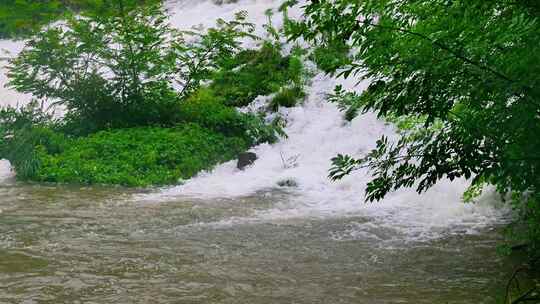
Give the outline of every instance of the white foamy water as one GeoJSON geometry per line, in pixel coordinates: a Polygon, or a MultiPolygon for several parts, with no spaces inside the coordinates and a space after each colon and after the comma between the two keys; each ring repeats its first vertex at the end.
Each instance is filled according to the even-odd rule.
{"type": "MultiPolygon", "coordinates": [[[[9,89],[5,88],[5,86],[8,80],[6,74],[7,59],[11,58],[17,54],[23,47],[24,43],[19,41],[0,40],[0,106],[15,106],[24,104],[30,100],[30,96],[25,94],[21,94],[9,89]]],[[[0,183],[3,183],[13,177],[13,173],[8,162],[4,160],[0,160],[0,183]]]]}
{"type": "MultiPolygon", "coordinates": [[[[408,237],[425,238],[437,236],[443,230],[454,227],[456,232],[472,232],[500,220],[507,210],[498,206],[498,197],[489,191],[475,204],[463,204],[460,197],[468,183],[462,180],[453,182],[443,181],[421,196],[411,189],[402,190],[391,194],[383,201],[371,204],[363,204],[365,185],[370,178],[366,171],[358,171],[339,182],[332,182],[327,177],[331,158],[338,153],[346,153],[358,156],[372,149],[380,135],[394,136],[393,128],[378,120],[374,114],[364,114],[347,124],[336,106],[327,102],[325,95],[333,90],[336,84],[341,84],[346,88],[360,91],[366,88],[366,83],[355,86],[356,80],[336,79],[320,74],[313,79],[306,102],[301,106],[281,111],[287,119],[286,133],[289,137],[273,145],[265,144],[252,148],[259,158],[254,165],[243,171],[237,170],[235,160],[221,165],[210,172],[202,173],[180,186],[172,187],[138,198],[146,201],[169,200],[187,196],[207,199],[245,197],[277,188],[277,183],[284,180],[294,180],[299,186],[290,190],[291,194],[274,209],[260,212],[252,218],[230,219],[230,223],[312,216],[366,216],[376,219],[377,225],[401,229],[408,237]]],[[[201,23],[209,27],[216,18],[230,19],[239,10],[246,10],[250,17],[250,21],[256,23],[259,35],[263,34],[261,25],[267,20],[263,13],[269,8],[277,8],[279,1],[243,1],[218,7],[207,1],[202,3],[193,1],[174,6],[172,22],[175,26],[184,27],[201,23]]],[[[351,236],[355,235],[355,230],[363,231],[362,224],[352,228],[351,236]]],[[[293,10],[289,16],[298,17],[301,12],[293,10]]],[[[282,23],[277,15],[274,24],[278,26],[282,23]]]]}
{"type": "Polygon", "coordinates": [[[0,160],[0,183],[3,183],[14,177],[14,173],[11,170],[11,168],[9,162],[5,160],[0,160]]]}
{"type": "Polygon", "coordinates": [[[22,94],[18,93],[12,90],[6,89],[5,86],[8,80],[6,75],[6,71],[7,59],[11,58],[17,55],[20,51],[24,45],[24,42],[18,41],[4,40],[0,40],[0,105],[2,106],[9,105],[13,106],[20,105],[26,103],[30,99],[30,95],[22,94]]]}
{"type": "MultiPolygon", "coordinates": [[[[277,183],[284,180],[294,180],[299,187],[288,189],[291,193],[273,209],[259,212],[251,218],[230,219],[230,223],[302,217],[319,217],[364,216],[374,220],[368,225],[397,228],[410,238],[425,238],[436,237],[443,231],[472,232],[499,221],[507,210],[499,207],[495,195],[488,193],[475,204],[465,204],[461,202],[461,195],[467,184],[464,180],[452,182],[443,181],[426,193],[418,196],[413,190],[402,190],[391,194],[383,201],[371,204],[363,204],[365,184],[370,178],[366,171],[358,171],[339,182],[331,182],[327,177],[331,158],[338,153],[346,153],[359,156],[373,148],[380,135],[394,136],[393,128],[376,119],[374,114],[365,114],[347,123],[335,105],[328,103],[325,97],[339,83],[350,89],[361,90],[365,88],[366,83],[355,86],[355,80],[336,79],[320,74],[311,81],[308,98],[302,106],[281,110],[287,121],[286,133],[289,137],[273,145],[264,144],[251,149],[259,156],[255,164],[243,171],[237,170],[235,160],[216,167],[212,172],[202,173],[180,186],[172,187],[133,198],[139,200],[156,202],[192,197],[205,199],[236,198],[260,194],[278,188],[277,183]]],[[[249,21],[257,24],[257,34],[264,35],[262,26],[266,21],[265,11],[270,8],[278,8],[280,1],[264,1],[242,0],[234,4],[215,5],[210,1],[172,1],[167,4],[172,15],[171,22],[175,27],[186,28],[196,25],[213,26],[217,18],[232,19],[236,11],[245,10],[249,15],[249,21]]],[[[0,89],[1,102],[23,101],[29,98],[5,89],[0,89]]],[[[347,239],[361,236],[366,224],[359,223],[344,234],[334,237],[347,239]]],[[[0,48],[7,48],[14,52],[20,49],[20,43],[2,41],[0,48]]],[[[2,165],[0,169],[0,180],[4,173],[9,174],[9,167],[2,165]]],[[[289,15],[296,17],[300,16],[300,11],[294,9],[289,15]]],[[[5,80],[4,74],[0,72],[0,86],[5,80]]],[[[282,24],[277,17],[274,26],[282,24]]]]}
{"type": "MultiPolygon", "coordinates": [[[[467,185],[467,181],[459,180],[453,182],[443,181],[424,194],[418,195],[413,189],[406,189],[390,194],[381,202],[367,204],[363,203],[365,186],[371,178],[366,171],[360,170],[338,182],[332,182],[327,177],[331,158],[340,152],[359,156],[373,148],[380,135],[395,136],[392,127],[378,120],[374,114],[365,114],[348,123],[343,120],[343,115],[335,105],[327,102],[325,97],[338,83],[349,89],[363,90],[366,84],[354,85],[355,81],[330,78],[321,74],[313,80],[308,97],[302,106],[281,110],[287,120],[286,132],[289,137],[273,145],[263,144],[252,149],[258,156],[258,160],[243,172],[236,168],[236,160],[217,166],[213,171],[203,173],[179,186],[170,188],[138,198],[146,201],[169,200],[185,196],[209,199],[243,197],[279,188],[278,182],[285,180],[294,180],[299,186],[290,189],[290,195],[274,209],[258,212],[255,217],[232,219],[226,224],[300,217],[369,216],[379,226],[398,230],[409,238],[418,239],[432,238],[448,232],[450,228],[459,233],[472,233],[501,219],[507,210],[498,206],[498,198],[489,191],[475,204],[464,204],[460,198],[467,185]]],[[[373,225],[372,221],[351,228],[350,236],[361,236],[365,225],[373,225]]]]}

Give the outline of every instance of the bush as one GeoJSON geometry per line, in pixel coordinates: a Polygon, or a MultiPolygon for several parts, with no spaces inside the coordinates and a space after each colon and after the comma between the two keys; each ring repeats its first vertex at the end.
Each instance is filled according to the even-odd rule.
{"type": "MultiPolygon", "coordinates": [[[[0,2],[0,39],[22,37],[28,36],[39,30],[43,26],[74,12],[90,10],[97,10],[103,13],[110,10],[103,1],[93,0],[56,0],[46,1],[24,0],[4,0],[0,2]]],[[[160,2],[157,0],[124,0],[125,6],[129,8],[134,5],[160,2]]]]}
{"type": "Polygon", "coordinates": [[[291,88],[285,88],[281,90],[272,99],[269,105],[270,110],[275,112],[279,110],[279,107],[292,107],[296,106],[299,100],[305,98],[305,93],[302,88],[296,86],[291,88]]]}
{"type": "Polygon", "coordinates": [[[18,178],[22,180],[31,180],[35,179],[42,165],[38,151],[46,154],[54,155],[64,150],[67,144],[65,137],[61,134],[54,132],[50,129],[42,127],[30,127],[19,130],[9,139],[2,145],[1,158],[8,159],[15,169],[18,178]]]}
{"type": "Polygon", "coordinates": [[[262,142],[274,142],[282,131],[279,127],[265,124],[263,119],[253,115],[241,113],[220,103],[208,89],[201,89],[184,103],[177,111],[172,110],[181,124],[174,128],[142,127],[104,131],[84,137],[70,138],[62,132],[55,131],[57,125],[33,103],[22,109],[5,108],[0,111],[0,158],[8,159],[14,167],[19,179],[26,180],[67,183],[100,184],[117,184],[129,186],[159,185],[176,183],[180,178],[189,178],[201,170],[208,169],[219,163],[235,158],[238,153],[246,150],[249,146],[262,142]]]}
{"type": "Polygon", "coordinates": [[[130,186],[139,186],[173,184],[182,179],[186,179],[191,177],[201,170],[209,169],[219,163],[235,158],[238,153],[248,148],[246,141],[239,137],[228,137],[203,128],[195,124],[186,124],[176,128],[164,128],[142,127],[99,132],[89,136],[70,140],[68,145],[59,153],[51,153],[38,145],[37,154],[40,167],[33,179],[38,181],[64,183],[99,184],[116,184],[130,186]]]}
{"type": "Polygon", "coordinates": [[[202,88],[181,104],[178,110],[179,116],[178,121],[182,123],[196,123],[203,127],[228,136],[232,136],[244,138],[250,145],[254,145],[264,142],[268,142],[272,143],[277,141],[277,135],[282,134],[282,130],[275,126],[265,124],[263,119],[252,114],[241,113],[234,109],[223,104],[223,99],[215,96],[213,91],[207,88],[202,88]]]}
{"type": "Polygon", "coordinates": [[[194,39],[187,42],[182,38],[187,33],[175,31],[166,25],[164,12],[156,5],[124,12],[119,16],[105,14],[70,19],[67,28],[51,28],[29,41],[27,46],[11,64],[9,73],[11,86],[22,92],[31,93],[38,98],[55,100],[67,109],[65,116],[57,122],[40,111],[7,109],[0,113],[1,157],[9,159],[21,179],[52,182],[96,184],[118,184],[132,186],[157,185],[176,183],[179,178],[189,178],[199,171],[235,157],[237,153],[262,142],[275,142],[284,132],[278,124],[266,124],[263,117],[239,112],[228,105],[230,92],[238,92],[246,99],[252,88],[262,88],[264,94],[279,90],[282,86],[302,81],[303,64],[296,56],[282,57],[278,46],[266,43],[260,50],[241,51],[235,56],[239,38],[249,36],[250,24],[244,22],[245,15],[241,12],[233,22],[218,21],[218,27],[209,29],[203,34],[196,32],[189,33],[194,39]],[[215,83],[207,87],[201,87],[200,82],[214,75],[235,75],[238,70],[242,71],[239,78],[215,83]],[[246,86],[244,79],[250,79],[255,75],[259,78],[246,86]],[[180,83],[180,91],[175,90],[174,82],[180,83]],[[116,43],[118,48],[110,48],[110,43],[116,43]],[[249,68],[255,63],[256,69],[249,68]]]}
{"type": "Polygon", "coordinates": [[[0,159],[8,159],[17,170],[17,174],[20,179],[30,179],[34,177],[39,168],[40,164],[36,154],[36,147],[40,147],[49,153],[59,153],[64,147],[64,136],[51,131],[48,127],[51,121],[51,117],[41,111],[36,102],[32,102],[26,106],[18,109],[8,107],[0,109],[0,159]]]}
{"type": "Polygon", "coordinates": [[[318,68],[327,73],[331,73],[344,66],[351,64],[352,62],[348,55],[350,50],[349,46],[340,41],[335,43],[329,43],[316,47],[311,54],[310,58],[316,64],[318,68]]]}
{"type": "Polygon", "coordinates": [[[178,121],[182,123],[195,123],[219,133],[225,134],[229,136],[237,136],[244,137],[246,129],[243,123],[242,115],[233,108],[228,107],[224,105],[221,98],[214,96],[214,92],[208,89],[200,89],[181,104],[178,110],[178,121]]]}
{"type": "Polygon", "coordinates": [[[219,19],[216,28],[211,28],[204,32],[181,32],[166,24],[167,16],[160,5],[149,5],[126,11],[121,5],[114,14],[98,14],[68,18],[66,27],[54,27],[42,32],[28,41],[26,47],[15,59],[11,60],[8,73],[10,86],[20,92],[29,93],[41,99],[51,99],[67,108],[66,125],[83,135],[103,129],[153,125],[172,125],[170,109],[199,87],[200,82],[208,78],[221,62],[234,55],[238,48],[240,38],[248,36],[253,26],[245,21],[245,12],[238,13],[235,20],[229,22],[219,19]]]}
{"type": "Polygon", "coordinates": [[[258,50],[249,50],[241,52],[232,60],[226,64],[227,68],[221,70],[214,75],[210,88],[215,92],[217,96],[224,98],[225,104],[231,106],[245,106],[252,102],[257,96],[270,94],[276,92],[282,87],[292,82],[296,82],[304,77],[302,76],[303,68],[301,60],[293,56],[282,56],[280,47],[274,44],[268,43],[264,43],[262,47],[258,50]]]}

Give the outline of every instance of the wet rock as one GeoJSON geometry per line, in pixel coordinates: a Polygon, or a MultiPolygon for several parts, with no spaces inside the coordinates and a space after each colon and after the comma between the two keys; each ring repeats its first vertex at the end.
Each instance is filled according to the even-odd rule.
{"type": "Polygon", "coordinates": [[[286,179],[278,181],[277,185],[281,187],[298,187],[298,185],[297,181],[291,178],[287,178],[289,179],[286,179]]]}
{"type": "Polygon", "coordinates": [[[251,152],[243,152],[238,155],[237,169],[243,170],[246,167],[254,163],[257,158],[257,156],[255,153],[251,152]]]}
{"type": "Polygon", "coordinates": [[[213,0],[213,3],[217,5],[229,4],[233,3],[237,3],[239,1],[237,0],[213,0]]]}

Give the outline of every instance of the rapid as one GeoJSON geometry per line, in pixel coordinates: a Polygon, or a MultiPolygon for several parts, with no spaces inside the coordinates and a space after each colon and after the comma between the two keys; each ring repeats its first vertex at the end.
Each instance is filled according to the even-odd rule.
{"type": "MultiPolygon", "coordinates": [[[[327,178],[331,158],[339,152],[358,156],[370,150],[381,135],[396,137],[393,126],[377,119],[374,113],[366,113],[347,123],[338,108],[325,99],[338,83],[347,89],[362,91],[368,84],[325,75],[312,68],[316,73],[308,86],[308,95],[304,103],[296,107],[280,110],[287,123],[285,130],[288,136],[274,145],[264,144],[251,149],[259,157],[253,165],[242,171],[231,161],[175,186],[147,189],[26,184],[16,181],[7,161],[0,161],[0,303],[492,303],[511,265],[494,250],[502,241],[501,228],[508,219],[509,211],[494,192],[488,189],[475,203],[464,203],[460,197],[468,184],[465,180],[443,181],[419,196],[413,189],[399,190],[377,203],[364,203],[364,188],[370,177],[368,172],[359,170],[337,183],[327,178]],[[294,181],[295,187],[279,187],[281,181],[294,181]]],[[[279,8],[280,1],[246,0],[218,5],[211,1],[188,0],[167,2],[173,25],[182,29],[197,25],[212,26],[217,18],[230,19],[240,10],[248,11],[249,21],[257,24],[257,34],[264,36],[265,10],[279,8]]],[[[22,104],[32,98],[6,89],[5,63],[0,61],[0,101],[2,105],[22,104]]],[[[1,57],[15,56],[25,42],[0,41],[1,57]]],[[[265,103],[268,98],[260,96],[253,104],[253,108],[265,103]]],[[[289,12],[293,18],[301,18],[300,9],[289,12]]],[[[281,24],[276,10],[275,27],[281,24]]]]}

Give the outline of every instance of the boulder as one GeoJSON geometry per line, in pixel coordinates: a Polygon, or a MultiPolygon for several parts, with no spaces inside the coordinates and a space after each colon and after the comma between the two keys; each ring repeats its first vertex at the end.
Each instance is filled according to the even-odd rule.
{"type": "Polygon", "coordinates": [[[286,178],[288,179],[285,179],[278,181],[277,185],[281,187],[298,187],[298,183],[295,179],[291,178],[286,178]]]}
{"type": "Polygon", "coordinates": [[[246,167],[254,163],[257,158],[257,156],[255,153],[251,152],[243,152],[238,155],[237,169],[243,170],[246,167]]]}

